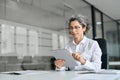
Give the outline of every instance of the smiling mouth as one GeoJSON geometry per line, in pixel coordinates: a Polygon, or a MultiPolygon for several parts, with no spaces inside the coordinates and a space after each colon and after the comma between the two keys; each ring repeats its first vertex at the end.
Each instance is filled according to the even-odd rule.
{"type": "Polygon", "coordinates": [[[73,34],[73,36],[78,36],[75,34],[73,34]]]}
{"type": "Polygon", "coordinates": [[[74,35],[78,35],[76,34],[71,34],[74,35]]]}

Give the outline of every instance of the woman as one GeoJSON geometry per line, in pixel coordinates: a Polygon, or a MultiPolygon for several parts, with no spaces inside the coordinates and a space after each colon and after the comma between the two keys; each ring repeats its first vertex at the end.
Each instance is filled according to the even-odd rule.
{"type": "MultiPolygon", "coordinates": [[[[93,40],[86,37],[85,35],[88,31],[90,27],[90,26],[87,21],[87,20],[84,16],[78,15],[74,15],[76,16],[72,16],[69,20],[69,32],[72,36],[73,37],[73,41],[66,45],[65,49],[67,49],[70,53],[76,62],[77,62],[78,66],[76,66],[73,68],[79,70],[83,69],[92,70],[96,70],[101,69],[101,55],[102,53],[100,48],[97,42],[93,40]]],[[[55,61],[55,65],[57,70],[62,69],[63,65],[64,65],[65,61],[61,59],[55,61]]]]}

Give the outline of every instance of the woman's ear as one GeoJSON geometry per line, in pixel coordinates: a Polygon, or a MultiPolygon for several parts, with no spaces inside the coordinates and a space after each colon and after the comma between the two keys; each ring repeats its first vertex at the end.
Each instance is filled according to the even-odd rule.
{"type": "Polygon", "coordinates": [[[83,31],[85,32],[86,31],[86,27],[87,26],[83,27],[83,31]]]}

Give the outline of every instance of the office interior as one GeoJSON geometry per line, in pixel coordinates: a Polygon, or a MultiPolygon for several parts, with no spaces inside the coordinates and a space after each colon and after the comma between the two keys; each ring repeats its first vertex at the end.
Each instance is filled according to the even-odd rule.
{"type": "Polygon", "coordinates": [[[68,24],[68,19],[74,14],[81,14],[87,17],[91,25],[91,29],[89,31],[86,36],[93,39],[99,38],[103,38],[105,39],[107,44],[108,64],[108,68],[111,69],[120,69],[120,24],[119,20],[115,20],[97,8],[96,7],[85,0],[0,0],[0,72],[9,71],[20,70],[24,70],[23,65],[21,69],[22,62],[25,57],[27,57],[26,59],[30,65],[25,64],[28,68],[29,69],[33,69],[37,70],[42,69],[42,70],[49,69],[50,64],[45,61],[49,61],[50,57],[52,51],[58,49],[63,49],[66,44],[72,39],[68,31],[68,27],[67,22],[68,24]],[[44,60],[42,59],[46,58],[49,60],[44,60]],[[36,59],[40,59],[37,62],[36,59]],[[31,60],[33,60],[33,61],[31,64],[31,60]],[[41,67],[39,66],[44,65],[41,67]],[[43,60],[44,62],[41,61],[43,60]]]}

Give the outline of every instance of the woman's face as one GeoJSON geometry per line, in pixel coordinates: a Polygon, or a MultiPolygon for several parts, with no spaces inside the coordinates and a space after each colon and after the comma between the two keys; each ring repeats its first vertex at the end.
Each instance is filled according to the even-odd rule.
{"type": "Polygon", "coordinates": [[[82,38],[84,34],[84,32],[86,29],[86,27],[83,28],[81,24],[76,20],[74,22],[73,20],[70,24],[69,29],[70,33],[73,37],[74,38],[82,38]]]}

